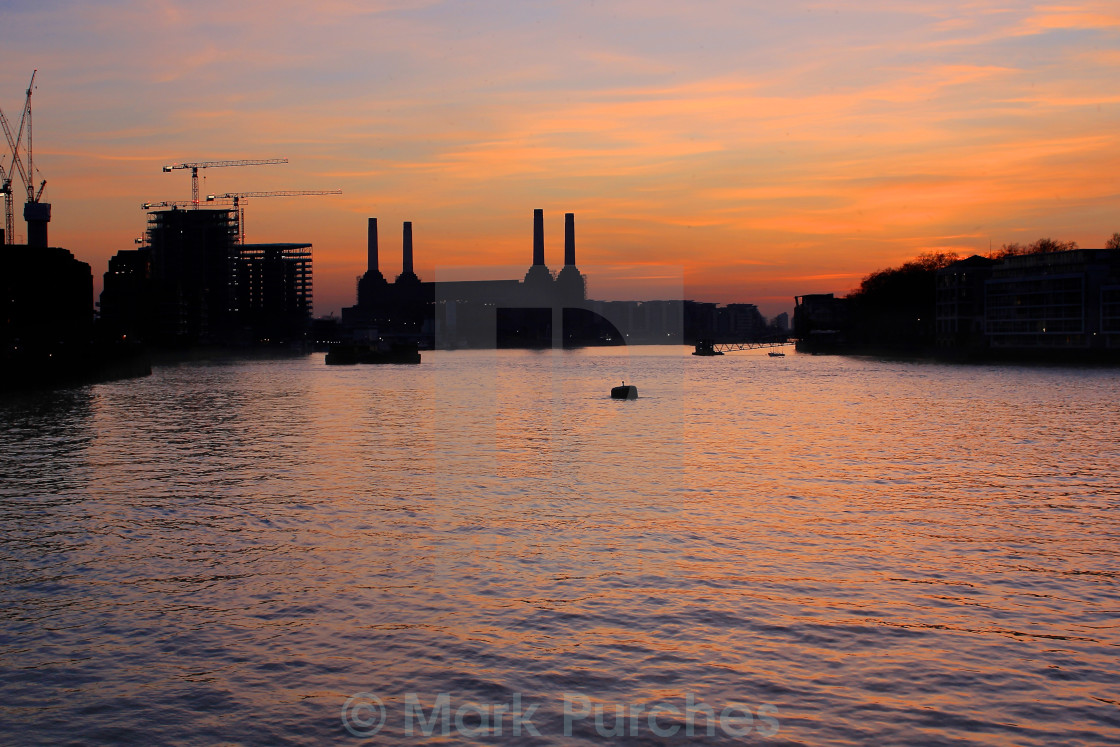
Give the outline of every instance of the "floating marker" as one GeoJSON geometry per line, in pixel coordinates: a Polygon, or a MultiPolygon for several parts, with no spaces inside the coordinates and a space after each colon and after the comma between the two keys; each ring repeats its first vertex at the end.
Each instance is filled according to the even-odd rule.
{"type": "Polygon", "coordinates": [[[638,395],[637,387],[633,385],[626,385],[624,380],[621,386],[613,387],[611,391],[611,397],[615,399],[637,399],[638,395]]]}

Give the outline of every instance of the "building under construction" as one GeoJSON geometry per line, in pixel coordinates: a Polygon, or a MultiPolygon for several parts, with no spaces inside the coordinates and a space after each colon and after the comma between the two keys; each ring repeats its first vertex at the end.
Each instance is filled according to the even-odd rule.
{"type": "Polygon", "coordinates": [[[312,314],[313,295],[312,286],[312,246],[304,243],[280,243],[276,244],[240,244],[235,268],[237,292],[236,296],[238,317],[253,333],[255,340],[261,342],[301,340],[312,314]]]}
{"type": "Polygon", "coordinates": [[[111,261],[102,296],[102,325],[117,335],[138,335],[147,342],[168,346],[187,346],[199,344],[237,345],[302,341],[313,312],[311,243],[239,244],[239,210],[225,208],[185,209],[175,206],[148,211],[146,247],[119,252],[111,261]]]}
{"type": "Polygon", "coordinates": [[[223,209],[187,210],[172,208],[148,212],[147,239],[151,254],[153,283],[155,287],[157,334],[162,342],[186,344],[200,342],[229,343],[236,330],[237,294],[236,274],[238,218],[237,211],[223,209]]]}

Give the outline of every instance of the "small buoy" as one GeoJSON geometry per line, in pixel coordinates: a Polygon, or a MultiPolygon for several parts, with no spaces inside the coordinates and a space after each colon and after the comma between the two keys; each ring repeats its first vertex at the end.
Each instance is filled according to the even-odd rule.
{"type": "Polygon", "coordinates": [[[613,387],[611,391],[611,397],[615,399],[636,399],[638,395],[637,387],[633,385],[626,385],[624,379],[621,386],[613,387]]]}

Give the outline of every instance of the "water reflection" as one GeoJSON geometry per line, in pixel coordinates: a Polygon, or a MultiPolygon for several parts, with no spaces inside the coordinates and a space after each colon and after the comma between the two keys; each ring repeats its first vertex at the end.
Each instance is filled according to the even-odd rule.
{"type": "MultiPolygon", "coordinates": [[[[91,741],[317,742],[345,738],[338,709],[353,692],[380,692],[392,716],[378,739],[407,742],[400,719],[406,694],[453,693],[458,702],[507,703],[516,692],[541,705],[535,721],[543,743],[604,743],[590,725],[563,739],[562,692],[580,693],[595,703],[682,702],[688,693],[709,704],[777,705],[781,742],[1100,742],[1116,737],[1117,484],[1120,444],[1104,424],[1119,421],[1115,378],[1107,371],[948,367],[807,356],[694,359],[684,351],[639,349],[566,353],[432,353],[421,367],[326,368],[318,359],[162,367],[149,379],[70,391],[63,399],[3,404],[3,659],[1,719],[38,742],[72,738],[75,728],[91,741]],[[623,377],[641,387],[640,400],[611,401],[608,387],[623,377]]],[[[699,741],[737,743],[720,734],[699,741]]]]}

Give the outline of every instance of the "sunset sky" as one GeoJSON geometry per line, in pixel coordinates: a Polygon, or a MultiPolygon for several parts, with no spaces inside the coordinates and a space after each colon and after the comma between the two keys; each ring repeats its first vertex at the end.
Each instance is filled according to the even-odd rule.
{"type": "MultiPolygon", "coordinates": [[[[286,157],[289,164],[203,171],[206,192],[342,188],[344,195],[247,200],[247,241],[308,241],[315,245],[315,313],[324,314],[354,303],[354,278],[364,270],[366,216],[380,218],[382,270],[391,277],[400,271],[400,222],[414,221],[417,273],[430,280],[439,266],[530,264],[532,209],[545,209],[548,264],[561,265],[563,212],[576,212],[579,264],[682,267],[686,298],[757,303],[768,316],[792,309],[793,294],[849,291],[866,274],[934,248],[969,254],[1045,236],[1099,248],[1120,225],[1120,7],[1116,0],[1046,5],[1006,2],[730,2],[726,0],[415,1],[225,2],[0,0],[0,104],[9,120],[18,118],[31,70],[39,68],[33,97],[35,161],[53,208],[50,239],[92,265],[98,283],[113,252],[133,246],[145,227],[144,201],[190,198],[189,172],[160,170],[175,161],[286,157]]],[[[605,298],[612,290],[590,275],[590,295],[605,298]]],[[[26,232],[17,198],[17,237],[26,232]]]]}

